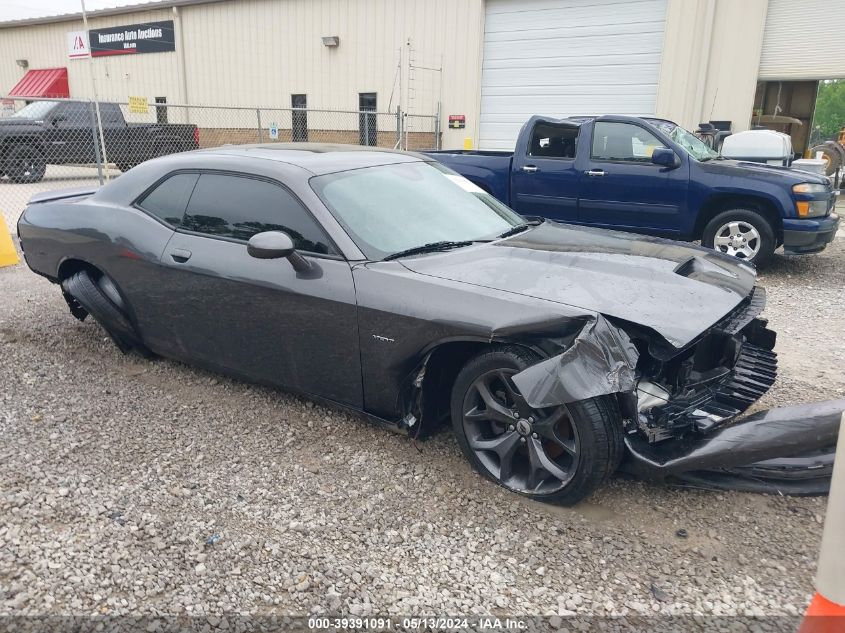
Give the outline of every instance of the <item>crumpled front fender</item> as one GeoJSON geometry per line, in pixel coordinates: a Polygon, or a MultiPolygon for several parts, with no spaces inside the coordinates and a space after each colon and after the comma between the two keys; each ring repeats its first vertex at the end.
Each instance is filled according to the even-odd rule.
{"type": "Polygon", "coordinates": [[[602,395],[632,391],[636,388],[635,369],[639,356],[638,350],[625,332],[609,322],[600,314],[594,319],[589,320],[564,352],[533,365],[515,375],[511,378],[530,407],[537,408],[555,406],[602,395]]]}

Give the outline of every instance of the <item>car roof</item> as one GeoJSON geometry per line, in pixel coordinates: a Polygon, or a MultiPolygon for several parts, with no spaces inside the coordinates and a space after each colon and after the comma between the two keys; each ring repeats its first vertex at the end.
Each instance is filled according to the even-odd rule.
{"type": "Polygon", "coordinates": [[[640,119],[652,123],[658,122],[667,123],[673,125],[677,125],[675,122],[668,119],[658,117],[650,116],[616,115],[603,114],[605,115],[578,115],[566,117],[566,120],[575,121],[582,123],[589,121],[606,117],[625,119],[640,119]]]}
{"type": "Polygon", "coordinates": [[[201,150],[193,154],[210,154],[256,158],[285,163],[299,167],[317,175],[381,165],[433,160],[421,154],[399,150],[352,145],[321,143],[266,143],[249,145],[229,145],[201,150]]]}

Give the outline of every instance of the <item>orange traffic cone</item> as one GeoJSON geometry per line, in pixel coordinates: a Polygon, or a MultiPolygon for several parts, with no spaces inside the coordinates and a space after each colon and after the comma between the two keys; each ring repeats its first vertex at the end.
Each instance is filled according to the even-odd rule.
{"type": "Polygon", "coordinates": [[[816,592],[805,614],[799,633],[840,633],[845,631],[845,414],[843,414],[838,440],[827,510],[820,552],[816,584],[816,592]]]}

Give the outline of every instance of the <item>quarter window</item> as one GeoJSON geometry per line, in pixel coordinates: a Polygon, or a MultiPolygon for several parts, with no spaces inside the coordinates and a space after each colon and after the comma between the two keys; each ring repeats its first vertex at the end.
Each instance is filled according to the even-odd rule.
{"type": "Polygon", "coordinates": [[[184,229],[212,236],[231,238],[245,241],[257,233],[267,231],[283,231],[289,234],[297,249],[308,252],[326,254],[335,254],[328,238],[303,206],[285,189],[269,182],[252,178],[219,174],[202,174],[189,201],[183,225],[184,229]]]}
{"type": "Polygon", "coordinates": [[[599,160],[634,162],[650,163],[654,149],[664,147],[663,143],[648,131],[636,125],[626,123],[606,122],[597,122],[594,126],[592,149],[592,158],[599,160]]]}
{"type": "Polygon", "coordinates": [[[184,211],[199,175],[195,173],[181,173],[169,177],[150,192],[137,204],[140,208],[170,225],[176,227],[181,225],[184,211]]]}

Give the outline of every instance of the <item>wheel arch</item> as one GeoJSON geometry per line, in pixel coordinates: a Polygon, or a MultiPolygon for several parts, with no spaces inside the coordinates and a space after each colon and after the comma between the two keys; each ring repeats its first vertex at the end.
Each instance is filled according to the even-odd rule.
{"type": "Polygon", "coordinates": [[[44,152],[44,144],[36,135],[15,135],[3,138],[0,144],[0,157],[4,158],[15,148],[24,145],[31,146],[43,154],[44,152]]]}
{"type": "Polygon", "coordinates": [[[60,283],[71,276],[83,270],[87,270],[99,274],[104,273],[95,265],[85,259],[74,256],[69,256],[62,259],[57,267],[56,278],[60,283]]]}
{"type": "Polygon", "coordinates": [[[720,213],[733,209],[747,209],[761,214],[772,226],[778,244],[782,243],[783,230],[782,217],[775,202],[765,197],[753,194],[719,193],[708,197],[703,204],[697,218],[694,230],[693,239],[701,239],[705,228],[710,221],[720,213]]]}
{"type": "Polygon", "coordinates": [[[503,346],[519,346],[545,356],[541,351],[531,346],[510,341],[491,341],[487,339],[467,338],[441,340],[430,345],[423,354],[419,365],[425,368],[425,376],[423,380],[420,407],[422,415],[422,435],[431,434],[439,425],[450,417],[450,404],[452,388],[459,373],[469,360],[483,352],[503,346]]]}
{"type": "Polygon", "coordinates": [[[81,271],[87,271],[93,275],[95,283],[101,277],[105,277],[109,285],[113,288],[113,292],[105,292],[102,287],[101,290],[113,303],[123,311],[134,327],[138,330],[137,320],[135,314],[126,298],[126,295],[114,279],[98,266],[83,258],[74,256],[63,258],[57,269],[57,280],[60,285],[65,280],[81,271]]]}

